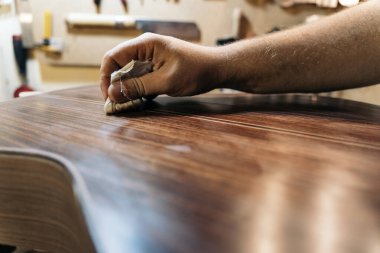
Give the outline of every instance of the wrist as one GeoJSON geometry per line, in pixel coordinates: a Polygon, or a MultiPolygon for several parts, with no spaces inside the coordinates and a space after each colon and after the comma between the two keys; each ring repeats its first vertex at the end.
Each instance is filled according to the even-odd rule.
{"type": "Polygon", "coordinates": [[[225,69],[224,65],[226,64],[225,58],[222,51],[218,49],[220,48],[214,47],[202,47],[202,55],[201,60],[198,71],[198,82],[201,86],[202,92],[209,91],[214,89],[223,88],[223,85],[226,81],[226,74],[223,70],[225,69]]]}
{"type": "Polygon", "coordinates": [[[238,48],[231,44],[229,45],[222,46],[215,48],[217,55],[217,67],[216,71],[217,75],[217,84],[219,88],[226,88],[240,90],[245,90],[244,86],[246,85],[247,81],[247,73],[244,73],[248,70],[244,68],[248,67],[245,61],[245,57],[239,52],[238,48]]]}
{"type": "Polygon", "coordinates": [[[231,52],[229,52],[227,46],[219,46],[221,47],[217,47],[213,48],[215,57],[214,67],[215,79],[215,83],[216,87],[214,88],[233,88],[231,87],[236,77],[236,73],[233,73],[232,68],[231,70],[230,64],[231,52]]]}
{"type": "Polygon", "coordinates": [[[258,85],[263,82],[259,79],[263,76],[261,68],[263,63],[259,60],[261,50],[259,41],[245,40],[216,48],[218,55],[218,84],[220,88],[226,88],[250,92],[255,92],[259,89],[258,85]]]}

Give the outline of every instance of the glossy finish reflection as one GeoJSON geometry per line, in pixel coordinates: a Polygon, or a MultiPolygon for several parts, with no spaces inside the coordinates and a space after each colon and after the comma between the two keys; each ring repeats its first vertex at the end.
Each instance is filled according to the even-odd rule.
{"type": "Polygon", "coordinates": [[[307,96],[206,95],[192,98],[178,98],[160,97],[147,106],[146,110],[111,116],[103,115],[103,104],[98,87],[85,87],[50,93],[3,103],[0,107],[0,146],[31,147],[56,153],[70,161],[84,180],[93,201],[89,226],[98,252],[240,252],[245,253],[350,252],[379,252],[380,242],[380,107],[347,101],[307,96]]]}

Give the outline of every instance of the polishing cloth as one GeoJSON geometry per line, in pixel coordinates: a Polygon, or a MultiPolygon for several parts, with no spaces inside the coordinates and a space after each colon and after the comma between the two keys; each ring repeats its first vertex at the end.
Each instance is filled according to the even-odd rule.
{"type": "MultiPolygon", "coordinates": [[[[139,61],[133,60],[119,70],[112,73],[111,76],[111,85],[117,84],[119,81],[120,85],[120,91],[124,96],[128,98],[126,89],[124,86],[123,81],[132,78],[141,76],[146,74],[152,72],[153,68],[153,63],[150,61],[139,61]]],[[[131,100],[123,103],[117,103],[113,102],[108,98],[105,103],[104,110],[107,114],[111,114],[120,112],[139,107],[143,104],[144,100],[143,98],[131,100]]]]}

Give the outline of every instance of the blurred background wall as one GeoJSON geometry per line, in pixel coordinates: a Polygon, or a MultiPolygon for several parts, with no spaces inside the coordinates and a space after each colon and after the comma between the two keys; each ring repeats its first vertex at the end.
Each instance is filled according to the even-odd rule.
{"type": "MultiPolygon", "coordinates": [[[[97,10],[93,0],[0,0],[0,100],[11,99],[14,91],[23,81],[18,73],[12,46],[12,35],[22,34],[18,14],[25,11],[25,5],[33,18],[31,30],[36,43],[41,43],[46,33],[45,23],[47,12],[51,18],[51,39],[57,42],[60,52],[48,52],[44,50],[28,50],[27,71],[27,81],[29,86],[35,90],[46,91],[79,85],[94,84],[98,82],[99,65],[105,52],[122,41],[138,36],[141,32],[135,29],[122,30],[110,29],[83,29],[75,30],[69,29],[65,21],[68,14],[73,13],[95,14],[97,10]]],[[[257,0],[134,0],[126,1],[127,9],[119,0],[102,0],[100,6],[99,15],[103,14],[139,16],[159,20],[192,21],[198,25],[201,33],[201,39],[197,43],[211,46],[216,45],[216,40],[233,36],[236,31],[237,22],[236,13],[240,13],[245,21],[242,25],[247,34],[258,36],[269,32],[274,29],[286,29],[304,23],[307,18],[312,19],[329,15],[343,9],[342,7],[334,8],[319,7],[315,4],[300,4],[286,8],[279,5],[285,1],[257,0]]],[[[367,102],[380,104],[380,86],[371,87],[325,94],[367,102]]]]}

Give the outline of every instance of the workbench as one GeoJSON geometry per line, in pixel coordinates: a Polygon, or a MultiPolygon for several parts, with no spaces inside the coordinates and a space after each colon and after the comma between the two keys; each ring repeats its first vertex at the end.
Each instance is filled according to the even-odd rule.
{"type": "Polygon", "coordinates": [[[103,253],[136,252],[158,253],[165,252],[249,253],[346,252],[379,252],[380,242],[380,107],[362,103],[309,95],[208,94],[194,97],[176,98],[161,96],[146,105],[144,109],[111,116],[105,115],[99,87],[87,86],[42,94],[0,103],[0,243],[45,249],[54,252],[94,252],[103,253]]]}

